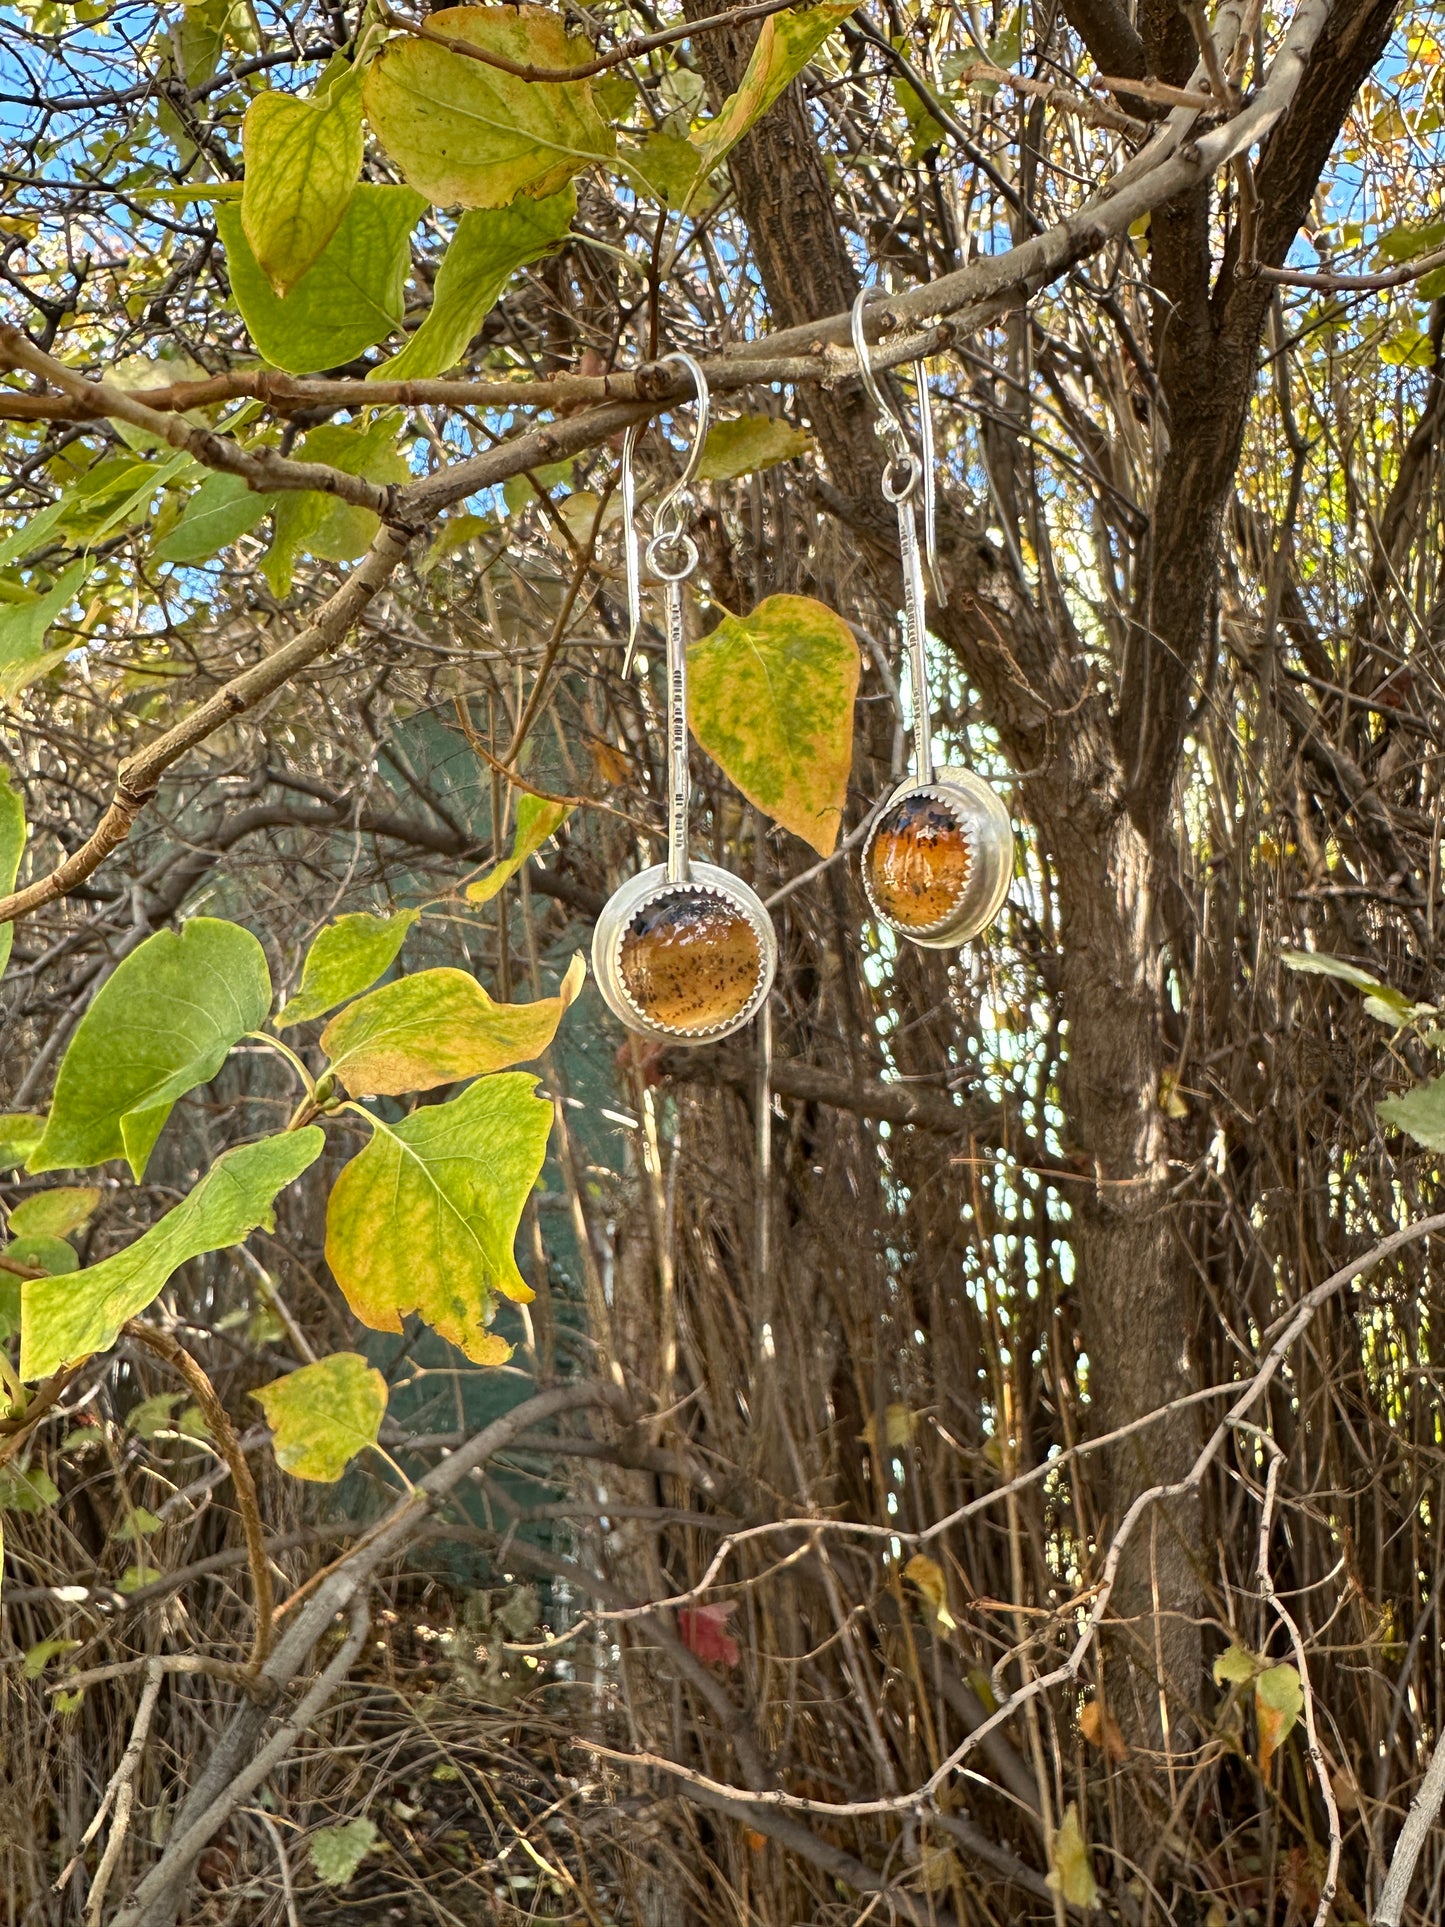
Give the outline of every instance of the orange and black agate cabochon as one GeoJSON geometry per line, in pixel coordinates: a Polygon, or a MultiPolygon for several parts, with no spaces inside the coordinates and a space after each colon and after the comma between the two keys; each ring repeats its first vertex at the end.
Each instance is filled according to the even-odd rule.
{"type": "Polygon", "coordinates": [[[962,901],[973,860],[968,835],[953,807],[943,798],[920,788],[898,799],[881,816],[871,839],[866,858],[869,895],[880,914],[903,931],[927,931],[944,923],[962,901]]]}
{"type": "Polygon", "coordinates": [[[621,938],[619,965],[625,991],[639,1012],[654,1024],[685,1035],[705,1032],[736,1018],[753,998],[764,972],[759,936],[748,916],[736,905],[706,889],[684,885],[643,902],[627,922],[621,938]]]}

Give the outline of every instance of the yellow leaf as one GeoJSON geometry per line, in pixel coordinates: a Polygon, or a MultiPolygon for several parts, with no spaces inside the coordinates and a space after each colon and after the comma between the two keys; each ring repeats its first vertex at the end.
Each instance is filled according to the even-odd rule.
{"type": "Polygon", "coordinates": [[[342,1171],[330,1194],[325,1257],[356,1315],[374,1329],[401,1332],[404,1315],[414,1311],[477,1363],[500,1363],[510,1352],[504,1341],[489,1330],[496,1292],[523,1303],[532,1296],[516,1265],[512,1246],[525,1202],[541,1170],[552,1120],[552,1106],[534,1096],[535,1080],[524,1073],[479,1078],[458,1099],[418,1109],[395,1127],[376,1120],[372,1141],[342,1171]]]}
{"type": "Polygon", "coordinates": [[[1267,1777],[1275,1754],[1294,1726],[1303,1708],[1303,1688],[1299,1673],[1293,1665],[1285,1664],[1269,1668],[1255,1680],[1255,1707],[1258,1732],[1258,1756],[1261,1775],[1267,1777]]]}
{"type": "Polygon", "coordinates": [[[709,636],[689,650],[689,721],[700,744],[751,802],[826,857],[836,846],[852,763],[853,711],[859,676],[859,652],[851,631],[840,616],[812,598],[775,594],[746,617],[727,617],[709,636]]]}
{"type": "Polygon", "coordinates": [[[10,1214],[10,1231],[13,1236],[42,1236],[60,1238],[84,1225],[93,1213],[101,1198],[99,1187],[67,1186],[39,1192],[17,1204],[10,1214]]]}
{"type": "Polygon", "coordinates": [[[904,1567],[903,1577],[914,1585],[923,1597],[935,1629],[954,1630],[957,1624],[948,1610],[946,1577],[941,1566],[936,1561],[924,1554],[914,1554],[904,1567]]]}
{"type": "MultiPolygon", "coordinates": [[[[885,1408],[884,1421],[884,1433],[886,1445],[896,1450],[910,1443],[914,1434],[915,1416],[907,1404],[891,1403],[885,1408]]],[[[870,1414],[859,1437],[861,1441],[874,1448],[877,1443],[877,1432],[875,1416],[870,1414]]]]}
{"type": "Polygon", "coordinates": [[[1082,1709],[1079,1716],[1079,1730],[1088,1743],[1102,1748],[1110,1760],[1120,1762],[1128,1757],[1128,1746],[1115,1719],[1098,1700],[1091,1700],[1082,1709]]]}
{"type": "Polygon", "coordinates": [[[1181,1094],[1177,1077],[1169,1070],[1161,1074],[1159,1085],[1159,1106],[1168,1117],[1178,1120],[1186,1119],[1189,1115],[1189,1106],[1181,1094]]]}
{"type": "Polygon", "coordinates": [[[273,1445],[278,1465],[300,1479],[329,1483],[338,1480],[355,1454],[376,1443],[389,1396],[384,1376],[356,1352],[341,1352],[326,1357],[263,1386],[251,1394],[262,1406],[273,1433],[273,1445]]]}
{"type": "Polygon", "coordinates": [[[571,806],[523,793],[519,800],[511,854],[467,887],[465,893],[469,901],[482,902],[489,901],[522,866],[561,826],[571,814],[571,806]]]}
{"type": "Polygon", "coordinates": [[[1050,1844],[1047,1884],[1069,1904],[1088,1910],[1097,1905],[1098,1889],[1093,1870],[1090,1851],[1082,1830],[1076,1803],[1070,1803],[1050,1844]]]}
{"type": "Polygon", "coordinates": [[[364,142],[359,71],[338,61],[339,71],[309,100],[269,89],[253,98],[246,112],[242,132],[245,173],[241,203],[241,225],[254,255],[277,296],[285,297],[328,246],[346,213],[360,173],[364,142]]]}
{"type": "Polygon", "coordinates": [[[832,32],[854,11],[858,0],[821,0],[813,7],[769,16],[764,22],[737,91],[729,97],[716,117],[697,130],[691,137],[703,157],[700,173],[710,173],[777,99],[832,32]]]}
{"type": "Polygon", "coordinates": [[[586,969],[580,954],[573,959],[556,996],[521,1005],[495,1003],[469,973],[451,967],[422,971],[384,986],[349,1005],[325,1027],[320,1044],[331,1060],[332,1073],[354,1094],[396,1095],[497,1071],[538,1056],[551,1042],[562,1016],[585,983],[586,969]]]}
{"type": "Polygon", "coordinates": [[[710,431],[698,469],[699,477],[723,483],[795,458],[807,452],[811,445],[809,435],[778,417],[764,415],[740,417],[715,423],[710,431]]]}

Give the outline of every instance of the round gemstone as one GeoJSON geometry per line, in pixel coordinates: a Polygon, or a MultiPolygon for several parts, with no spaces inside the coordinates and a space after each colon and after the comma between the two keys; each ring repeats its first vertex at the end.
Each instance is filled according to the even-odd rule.
{"type": "Polygon", "coordinates": [[[624,927],[620,955],[620,975],[635,1008],[654,1024],[679,1033],[702,1033],[736,1018],[751,1001],[764,971],[759,937],[750,919],[734,904],[706,890],[683,886],[644,902],[624,927]]]}
{"type": "Polygon", "coordinates": [[[902,930],[927,930],[943,923],[962,902],[972,864],[968,834],[950,804],[921,790],[900,797],[881,817],[866,855],[870,898],[882,916],[902,930]]]}

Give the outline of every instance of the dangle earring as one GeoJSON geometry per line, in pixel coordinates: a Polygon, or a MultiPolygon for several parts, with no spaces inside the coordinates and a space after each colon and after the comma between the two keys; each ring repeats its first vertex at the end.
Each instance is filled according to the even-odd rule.
{"type": "Polygon", "coordinates": [[[876,429],[889,450],[882,483],[884,499],[896,508],[903,577],[902,629],[911,674],[914,748],[912,776],[896,788],[875,821],[862,854],[862,881],[875,915],[907,939],[924,947],[953,948],[982,931],[997,915],[1012,880],[1014,851],[1012,827],[1006,808],[994,789],[972,771],[960,768],[935,769],[932,752],[931,705],[926,656],[925,587],[917,534],[915,498],[921,493],[928,570],[938,605],[946,603],[936,563],[933,437],[926,370],[921,360],[914,365],[919,402],[921,460],[914,454],[900,416],[875,377],[864,333],[864,312],[871,290],[862,290],[852,308],[852,338],[864,384],[876,412],[876,429]]]}
{"type": "MultiPolygon", "coordinates": [[[[642,871],[617,888],[597,919],[592,946],[593,973],[608,1007],[628,1029],[671,1044],[695,1044],[719,1040],[740,1028],[762,1008],[774,980],[777,952],[772,920],[758,895],[740,879],[714,865],[688,860],[690,786],[682,586],[696,566],[699,552],[685,525],[687,490],[696,472],[707,435],[710,396],[704,374],[692,356],[677,352],[662,358],[686,367],[694,383],[697,412],[694,440],[682,474],[657,506],[645,554],[648,572],[664,585],[667,691],[668,861],[642,871]]],[[[626,664],[630,667],[640,621],[640,579],[632,463],[637,431],[630,429],[624,443],[622,484],[629,598],[629,639],[626,664]]]]}

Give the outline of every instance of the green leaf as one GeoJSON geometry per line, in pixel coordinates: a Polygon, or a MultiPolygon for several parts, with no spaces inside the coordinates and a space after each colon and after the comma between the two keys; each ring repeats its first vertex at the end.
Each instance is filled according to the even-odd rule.
{"type": "Polygon", "coordinates": [[[812,58],[831,33],[854,11],[858,0],[821,0],[811,8],[772,15],[765,19],[738,90],[725,102],[718,115],[690,136],[701,155],[701,171],[710,173],[765,113],[812,58]]]}
{"type": "Polygon", "coordinates": [[[811,446],[809,435],[779,418],[764,415],[742,417],[715,423],[709,433],[698,472],[703,479],[724,482],[771,467],[804,454],[811,446]]]}
{"type": "Polygon", "coordinates": [[[277,296],[285,297],[324,251],[336,233],[347,210],[361,170],[364,145],[359,71],[340,62],[341,72],[324,77],[312,101],[272,90],[255,95],[246,111],[242,133],[245,174],[241,206],[242,229],[255,258],[277,296]]]}
{"type": "Polygon", "coordinates": [[[365,1817],[319,1830],[312,1836],[309,1849],[312,1865],[321,1881],[329,1887],[342,1887],[350,1881],[364,1857],[375,1848],[381,1836],[375,1824],[365,1817]]]}
{"type": "Polygon", "coordinates": [[[361,184],[356,188],[335,236],[313,265],[285,298],[276,296],[245,239],[239,206],[224,203],[215,209],[233,292],[255,348],[269,362],[296,375],[339,367],[401,327],[404,310],[403,291],[410,263],[409,235],[426,202],[406,186],[361,184]]]}
{"type": "Polygon", "coordinates": [[[147,1564],[142,1563],[128,1566],[116,1584],[116,1590],[124,1596],[129,1596],[145,1587],[155,1583],[163,1577],[159,1569],[147,1564]]]}
{"type": "Polygon", "coordinates": [[[55,1637],[42,1640],[26,1650],[22,1665],[23,1676],[30,1680],[39,1678],[52,1660],[77,1649],[83,1642],[72,1638],[55,1637]]]}
{"type": "Polygon", "coordinates": [[[652,130],[639,144],[630,145],[619,153],[619,160],[638,191],[651,201],[670,208],[700,207],[706,197],[702,192],[702,161],[695,146],[686,136],[666,128],[652,130]]]}
{"type": "Polygon", "coordinates": [[[482,1078],[448,1103],[421,1107],[394,1128],[375,1120],[371,1143],[343,1169],[330,1195],[325,1256],[355,1315],[374,1329],[400,1333],[404,1316],[414,1311],[475,1362],[496,1364],[511,1354],[506,1342],[488,1331],[496,1292],[523,1303],[533,1297],[517,1267],[512,1247],[523,1208],[542,1167],[552,1118],[552,1106],[535,1096],[535,1080],[525,1073],[482,1078]]]}
{"type": "Polygon", "coordinates": [[[585,965],[580,955],[574,957],[556,996],[522,1004],[496,1004],[474,978],[458,968],[433,968],[387,984],[347,1007],[329,1023],[320,1040],[334,1073],[353,1094],[396,1095],[497,1071],[537,1057],[550,1045],[562,1016],[585,982],[585,965]]]}
{"type": "MultiPolygon", "coordinates": [[[[329,560],[346,561],[364,554],[379,526],[377,515],[366,508],[338,501],[320,491],[299,491],[281,495],[275,509],[272,543],[261,566],[278,598],[289,592],[296,557],[303,552],[329,560]]],[[[376,483],[393,483],[405,480],[409,471],[396,445],[402,419],[394,410],[379,414],[366,426],[326,423],[312,430],[297,447],[298,459],[324,463],[376,483]]]]}
{"type": "Polygon", "coordinates": [[[304,962],[300,986],[274,1020],[280,1029],[315,1018],[360,993],[376,981],[394,961],[419,913],[408,908],[386,917],[363,912],[345,914],[324,928],[313,941],[304,962]]]}
{"type": "MultiPolygon", "coordinates": [[[[363,87],[369,125],[407,181],[438,205],[502,209],[522,194],[538,200],[558,193],[586,166],[611,161],[616,138],[597,110],[588,80],[533,84],[416,36],[390,40],[370,66],[363,87]]],[[[438,33],[470,43],[517,63],[557,70],[588,64],[594,53],[588,40],[567,34],[561,13],[544,6],[458,6],[429,14],[428,25],[438,33]]]]}
{"type": "Polygon", "coordinates": [[[470,902],[490,901],[529,858],[539,850],[571,814],[571,807],[522,792],[518,801],[512,849],[509,856],[493,866],[490,871],[467,886],[465,893],[470,902]]]}
{"type": "Polygon", "coordinates": [[[523,196],[502,209],[471,209],[464,213],[438,270],[431,309],[409,342],[396,356],[373,371],[368,379],[411,380],[438,376],[459,362],[515,271],[551,252],[565,239],[576,211],[576,189],[570,182],[563,191],[540,201],[523,196]]]}
{"type": "Polygon", "coordinates": [[[79,1268],[79,1258],[73,1246],[61,1237],[38,1233],[17,1238],[5,1248],[5,1257],[14,1263],[42,1271],[48,1276],[61,1276],[73,1273],[79,1268]]]}
{"type": "Polygon", "coordinates": [[[1213,1677],[1216,1684],[1243,1683],[1253,1678],[1259,1670],[1259,1662],[1254,1655],[1235,1645],[1231,1645],[1225,1652],[1217,1657],[1213,1666],[1213,1677]]]}
{"type": "Polygon", "coordinates": [[[178,934],[160,930],[123,961],[93,999],[62,1058],[46,1132],[27,1166],[34,1173],[96,1164],[124,1155],[138,1181],[172,1106],[182,1095],[212,1080],[239,1037],[264,1023],[272,1000],[265,955],[257,939],[237,924],[197,916],[178,934]]]}
{"type": "Polygon", "coordinates": [[[273,509],[280,497],[252,492],[241,477],[227,474],[211,474],[188,502],[179,521],[156,546],[155,553],[160,560],[181,564],[194,564],[210,559],[251,531],[273,509]]]}
{"type": "Polygon", "coordinates": [[[65,513],[65,503],[62,497],[15,529],[0,542],[0,568],[7,567],[32,555],[49,540],[65,513]]]}
{"type": "Polygon", "coordinates": [[[279,1466],[301,1479],[329,1483],[338,1480],[355,1454],[376,1443],[389,1394],[384,1376],[356,1352],[341,1352],[321,1359],[256,1390],[252,1395],[262,1406],[272,1430],[275,1455],[279,1466]]]}
{"type": "MultiPolygon", "coordinates": [[[[27,828],[23,798],[4,773],[0,771],[0,897],[14,890],[27,839],[27,828]]],[[[12,947],[14,928],[13,922],[0,925],[0,975],[4,974],[12,947]]]]}
{"type": "Polygon", "coordinates": [[[746,617],[727,617],[708,637],[688,650],[689,720],[699,742],[750,801],[825,856],[835,848],[852,760],[853,710],[859,675],[859,655],[851,630],[839,615],[811,598],[775,594],[746,617]]]}
{"type": "Polygon", "coordinates": [[[1261,1776],[1267,1776],[1274,1756],[1297,1721],[1303,1708],[1303,1689],[1300,1675],[1292,1664],[1281,1664],[1262,1672],[1255,1681],[1255,1706],[1258,1735],[1258,1757],[1261,1776]]]}
{"type": "Polygon", "coordinates": [[[1437,1076],[1400,1094],[1382,1099],[1376,1108],[1382,1122],[1400,1130],[1429,1150],[1445,1153],[1445,1078],[1437,1076]]]}
{"type": "Polygon", "coordinates": [[[24,1164],[41,1140],[44,1132],[46,1120],[40,1115],[12,1113],[0,1115],[0,1171],[24,1164]]]}
{"type": "Polygon", "coordinates": [[[225,1152],[183,1201],[121,1252],[64,1280],[27,1281],[22,1287],[21,1377],[36,1379],[112,1345],[122,1324],[148,1307],[180,1266],[198,1255],[240,1244],[257,1226],[272,1226],[272,1200],[317,1158],[325,1140],[321,1129],[314,1126],[225,1152]]]}
{"type": "Polygon", "coordinates": [[[38,1514],[56,1503],[60,1496],[58,1488],[42,1468],[22,1470],[12,1464],[0,1466],[0,1509],[29,1514],[38,1514]]]}
{"type": "Polygon", "coordinates": [[[172,1424],[175,1407],[183,1402],[186,1396],[184,1392],[161,1393],[140,1402],[129,1411],[124,1420],[127,1429],[143,1440],[152,1441],[160,1431],[175,1429],[172,1424]]]}
{"type": "Polygon", "coordinates": [[[188,452],[169,452],[158,462],[127,454],[105,458],[92,465],[65,494],[60,527],[75,543],[89,550],[108,536],[146,518],[156,492],[178,479],[202,471],[188,452]]]}
{"type": "Polygon", "coordinates": [[[1069,1904],[1089,1911],[1098,1903],[1098,1889],[1093,1870],[1091,1853],[1080,1823],[1077,1803],[1070,1802],[1049,1844],[1047,1885],[1069,1904]]]}
{"type": "Polygon", "coordinates": [[[95,565],[89,557],[82,557],[69,565],[46,593],[25,602],[7,605],[0,612],[0,698],[11,698],[69,654],[78,645],[73,639],[47,652],[44,642],[49,631],[72,604],[95,565]]]}
{"type": "Polygon", "coordinates": [[[138,1542],[147,1535],[163,1529],[164,1521],[155,1512],[143,1507],[134,1507],[127,1512],[123,1519],[112,1528],[109,1536],[112,1541],[125,1541],[138,1542]]]}
{"type": "Polygon", "coordinates": [[[1291,968],[1304,973],[1324,975],[1347,983],[1360,990],[1375,992],[1385,991],[1386,987],[1374,976],[1360,967],[1326,954],[1286,949],[1281,952],[1281,961],[1291,968]]]}
{"type": "Polygon", "coordinates": [[[1372,265],[1379,268],[1402,264],[1440,247],[1445,241],[1445,222],[1438,222],[1419,227],[1396,226],[1379,237],[1372,265]]]}
{"type": "Polygon", "coordinates": [[[9,1227],[13,1236],[40,1234],[58,1239],[84,1225],[94,1213],[102,1194],[98,1187],[67,1187],[54,1188],[35,1194],[16,1205],[10,1214],[9,1227]]]}
{"type": "Polygon", "coordinates": [[[517,514],[538,499],[538,490],[548,493],[559,484],[570,484],[575,471],[575,463],[572,457],[507,478],[503,486],[503,498],[509,514],[517,514]]]}

